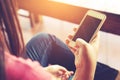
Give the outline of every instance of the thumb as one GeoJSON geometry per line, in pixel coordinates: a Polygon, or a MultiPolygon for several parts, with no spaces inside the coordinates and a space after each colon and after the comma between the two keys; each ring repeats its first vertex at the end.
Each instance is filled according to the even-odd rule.
{"type": "Polygon", "coordinates": [[[87,42],[80,38],[79,37],[76,41],[76,45],[80,47],[88,44],[87,43],[87,42]]]}

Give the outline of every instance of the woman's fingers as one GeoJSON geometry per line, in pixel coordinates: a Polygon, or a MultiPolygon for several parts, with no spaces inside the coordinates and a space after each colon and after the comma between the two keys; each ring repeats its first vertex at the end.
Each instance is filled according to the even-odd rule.
{"type": "Polygon", "coordinates": [[[68,38],[71,39],[73,38],[73,35],[68,35],[68,38]]]}
{"type": "Polygon", "coordinates": [[[99,31],[93,38],[90,43],[91,44],[95,42],[98,42],[100,37],[99,31]]]}
{"type": "Polygon", "coordinates": [[[73,35],[68,35],[68,39],[67,37],[66,41],[67,46],[73,37],[73,35]]]}
{"type": "Polygon", "coordinates": [[[100,35],[98,32],[95,37],[94,37],[90,43],[94,48],[96,51],[97,54],[99,50],[99,45],[100,35]]]}
{"type": "Polygon", "coordinates": [[[72,71],[68,71],[61,76],[62,79],[60,80],[68,80],[71,75],[73,75],[74,72],[72,71]]]}
{"type": "Polygon", "coordinates": [[[76,32],[78,28],[73,28],[73,31],[76,32]]]}
{"type": "MultiPolygon", "coordinates": [[[[67,43],[65,44],[69,44],[70,40],[72,39],[74,35],[69,34],[68,37],[65,42],[67,43]]],[[[76,26],[74,29],[73,27],[73,31],[76,32],[77,30],[76,26]]]]}

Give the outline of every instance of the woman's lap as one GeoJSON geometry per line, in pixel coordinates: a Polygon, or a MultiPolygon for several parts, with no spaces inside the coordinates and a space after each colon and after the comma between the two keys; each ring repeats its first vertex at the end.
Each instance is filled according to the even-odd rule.
{"type": "MultiPolygon", "coordinates": [[[[74,58],[74,56],[70,50],[61,40],[57,38],[53,35],[45,33],[41,33],[35,36],[27,43],[26,48],[26,56],[32,59],[33,60],[37,60],[41,65],[45,67],[46,66],[48,66],[48,64],[58,64],[65,67],[69,70],[75,71],[74,58]]],[[[118,73],[118,71],[104,64],[98,62],[97,65],[95,75],[95,80],[115,80],[116,77],[118,73]]]]}

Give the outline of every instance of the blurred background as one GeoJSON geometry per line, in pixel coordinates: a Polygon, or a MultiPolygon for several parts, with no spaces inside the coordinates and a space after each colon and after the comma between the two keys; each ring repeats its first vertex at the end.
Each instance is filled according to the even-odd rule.
{"type": "MultiPolygon", "coordinates": [[[[39,14],[40,15],[36,14],[36,15],[29,12],[29,11],[21,9],[18,10],[19,19],[22,29],[25,42],[26,43],[36,34],[42,32],[44,32],[56,35],[56,36],[64,42],[65,42],[65,40],[69,34],[73,34],[73,28],[78,26],[79,25],[71,22],[66,21],[51,17],[39,14]],[[31,20],[32,18],[32,22],[31,20]],[[32,17],[29,17],[30,16],[32,17]]],[[[99,52],[98,61],[109,65],[110,66],[120,70],[120,40],[120,36],[118,35],[106,32],[100,31],[100,47],[99,52]]],[[[108,1],[110,0],[98,0],[100,1],[92,0],[50,0],[53,1],[59,2],[63,3],[78,6],[80,6],[93,9],[98,10],[109,12],[115,14],[120,15],[120,10],[119,5],[120,1],[119,0],[113,1],[115,0],[108,1]]],[[[62,13],[63,12],[59,13],[62,14],[62,13]]]]}

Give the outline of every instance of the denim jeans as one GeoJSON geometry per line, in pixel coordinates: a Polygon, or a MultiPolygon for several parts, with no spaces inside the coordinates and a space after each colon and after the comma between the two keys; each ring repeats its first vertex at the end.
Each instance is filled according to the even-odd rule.
{"type": "Polygon", "coordinates": [[[26,46],[26,52],[27,56],[33,60],[35,60],[39,61],[39,63],[44,67],[49,65],[47,64],[57,64],[65,67],[69,70],[75,71],[74,58],[74,56],[67,46],[61,41],[53,35],[48,34],[44,33],[40,33],[42,34],[37,35],[29,41],[27,45],[26,46]]]}
{"type": "MultiPolygon", "coordinates": [[[[74,58],[75,60],[75,58],[73,54],[67,46],[66,44],[65,44],[59,39],[55,36],[50,34],[44,33],[40,33],[35,36],[27,43],[26,48],[26,57],[28,57],[39,62],[43,67],[48,66],[48,64],[57,64],[63,66],[69,70],[71,71],[75,71],[74,58]]],[[[95,79],[93,80],[115,80],[116,77],[118,73],[118,71],[104,64],[97,62],[97,65],[95,75],[95,79]]]]}

